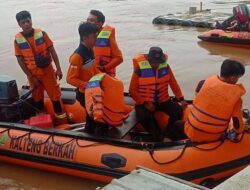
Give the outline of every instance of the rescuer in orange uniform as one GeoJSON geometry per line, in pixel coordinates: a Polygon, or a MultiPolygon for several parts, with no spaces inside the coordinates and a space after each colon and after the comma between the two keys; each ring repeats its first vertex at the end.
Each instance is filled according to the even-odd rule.
{"type": "Polygon", "coordinates": [[[55,116],[59,123],[67,123],[67,116],[60,101],[61,97],[61,91],[58,83],[57,82],[56,78],[61,79],[63,75],[61,71],[59,60],[56,52],[53,46],[53,43],[50,39],[46,32],[39,29],[32,28],[32,22],[30,13],[27,11],[22,11],[16,14],[16,19],[19,25],[23,31],[16,34],[14,44],[16,57],[19,64],[24,73],[27,75],[31,88],[34,88],[32,95],[37,109],[42,110],[44,109],[44,88],[52,101],[55,113],[55,116]],[[56,70],[55,72],[51,63],[52,61],[51,56],[56,66],[56,70]]]}
{"type": "Polygon", "coordinates": [[[101,71],[106,73],[113,77],[117,76],[116,75],[116,67],[123,62],[123,57],[121,51],[118,46],[116,41],[115,34],[115,28],[109,25],[107,25],[103,26],[105,22],[105,17],[102,12],[101,12],[97,10],[91,10],[89,15],[87,19],[88,22],[91,22],[96,24],[98,30],[98,34],[96,43],[94,49],[94,53],[97,65],[100,70],[101,71]]]}
{"type": "Polygon", "coordinates": [[[128,114],[132,109],[132,107],[125,104],[124,97],[124,89],[123,82],[119,80],[112,77],[105,73],[99,73],[91,78],[88,83],[86,87],[85,94],[86,100],[86,109],[88,114],[92,120],[93,123],[90,123],[91,127],[90,131],[95,132],[103,130],[109,126],[117,127],[121,127],[123,125],[123,121],[128,118],[128,114]],[[98,125],[100,129],[98,129],[98,125]]]}
{"type": "Polygon", "coordinates": [[[171,100],[168,91],[168,86],[170,86],[175,96],[181,103],[184,107],[186,105],[181,90],[167,61],[168,55],[164,54],[161,48],[157,47],[151,47],[148,54],[141,54],[134,57],[133,61],[134,67],[134,71],[131,79],[129,91],[132,97],[136,101],[136,105],[135,107],[137,116],[139,120],[142,125],[152,136],[153,140],[158,141],[162,140],[163,136],[157,123],[153,115],[157,111],[161,111],[169,115],[169,119],[168,126],[171,126],[176,121],[182,118],[182,107],[177,103],[171,100]]]}
{"type": "Polygon", "coordinates": [[[85,89],[86,85],[89,80],[93,76],[99,72],[95,63],[93,48],[96,42],[97,30],[95,24],[87,22],[84,22],[80,24],[78,29],[80,38],[80,42],[79,46],[70,57],[69,61],[70,63],[67,75],[67,82],[77,88],[77,99],[81,104],[84,108],[85,106],[85,89]]]}
{"type": "Polygon", "coordinates": [[[215,75],[210,77],[205,80],[201,81],[198,85],[196,90],[197,94],[189,113],[187,122],[186,122],[184,127],[185,133],[191,141],[202,142],[209,142],[218,140],[222,138],[228,131],[229,123],[232,119],[233,124],[233,128],[231,129],[230,133],[234,132],[236,135],[242,133],[244,129],[242,109],[242,101],[241,97],[245,94],[245,89],[242,84],[236,84],[239,78],[243,76],[245,72],[245,68],[240,62],[232,60],[226,59],[221,66],[220,76],[215,75]]]}

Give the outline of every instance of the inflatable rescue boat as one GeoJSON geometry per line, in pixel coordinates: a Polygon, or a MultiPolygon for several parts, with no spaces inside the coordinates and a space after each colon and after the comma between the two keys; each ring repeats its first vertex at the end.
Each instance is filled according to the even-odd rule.
{"type": "Polygon", "coordinates": [[[241,47],[246,48],[250,48],[250,32],[244,31],[227,31],[219,29],[215,29],[203,33],[203,34],[198,36],[198,38],[204,41],[206,41],[220,44],[225,45],[241,47]]]}
{"type": "MultiPolygon", "coordinates": [[[[119,178],[128,174],[139,165],[145,167],[167,174],[173,175],[197,183],[202,183],[208,180],[219,180],[232,175],[244,168],[250,163],[250,134],[246,131],[236,143],[226,139],[217,142],[196,144],[186,139],[184,140],[169,142],[152,142],[144,138],[148,134],[145,132],[139,132],[135,130],[138,123],[134,111],[131,111],[130,115],[124,123],[122,127],[110,127],[106,134],[102,136],[92,135],[84,132],[85,111],[76,100],[75,89],[62,89],[62,98],[67,114],[70,115],[71,123],[66,125],[54,125],[51,118],[53,114],[52,104],[48,98],[44,99],[48,114],[35,116],[31,114],[32,110],[30,103],[30,91],[25,89],[18,93],[16,89],[15,81],[9,80],[2,80],[0,83],[2,90],[0,100],[0,161],[45,170],[91,179],[109,183],[114,178],[119,178]]],[[[126,101],[128,105],[133,103],[128,94],[126,94],[126,101]]]]}

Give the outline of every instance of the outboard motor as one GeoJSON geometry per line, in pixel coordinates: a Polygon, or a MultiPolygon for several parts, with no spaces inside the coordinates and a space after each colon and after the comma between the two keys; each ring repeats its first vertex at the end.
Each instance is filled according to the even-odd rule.
{"type": "Polygon", "coordinates": [[[15,79],[12,78],[12,77],[5,75],[0,75],[0,105],[8,105],[18,100],[19,97],[17,85],[15,79]]]}
{"type": "Polygon", "coordinates": [[[19,116],[17,106],[12,104],[18,101],[19,97],[17,85],[15,79],[9,76],[5,75],[0,75],[0,121],[6,121],[19,119],[19,116]]]}
{"type": "Polygon", "coordinates": [[[249,20],[250,16],[250,12],[248,6],[245,4],[241,4],[233,8],[233,14],[238,17],[238,18],[240,22],[240,23],[244,23],[249,20]]]}
{"type": "Polygon", "coordinates": [[[230,27],[236,23],[238,24],[232,29],[230,30],[237,31],[249,31],[250,27],[249,25],[250,23],[250,12],[248,6],[245,4],[241,4],[233,8],[233,16],[230,17],[221,23],[217,21],[216,24],[215,28],[220,29],[226,30],[229,26],[230,27]]]}

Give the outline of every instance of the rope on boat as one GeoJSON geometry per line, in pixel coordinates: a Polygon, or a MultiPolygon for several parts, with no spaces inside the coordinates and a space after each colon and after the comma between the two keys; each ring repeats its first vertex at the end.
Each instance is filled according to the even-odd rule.
{"type": "Polygon", "coordinates": [[[80,140],[78,139],[76,139],[76,145],[77,143],[78,147],[83,148],[87,148],[88,147],[102,145],[98,142],[92,143],[93,144],[84,145],[80,145],[78,141],[80,140]]]}
{"type": "MultiPolygon", "coordinates": [[[[219,140],[219,144],[214,147],[210,148],[202,148],[197,145],[194,145],[193,147],[200,150],[205,151],[210,151],[215,150],[221,146],[224,142],[224,140],[223,138],[220,142],[219,140]]],[[[217,142],[216,140],[215,142],[217,142]]]]}
{"type": "Polygon", "coordinates": [[[70,140],[64,143],[59,143],[54,140],[55,135],[54,137],[54,135],[51,135],[52,139],[52,143],[53,141],[55,145],[59,146],[63,146],[70,143],[74,141],[76,139],[73,138],[70,140]]]}
{"type": "MultiPolygon", "coordinates": [[[[214,150],[220,147],[225,141],[225,139],[221,139],[220,143],[216,146],[212,148],[207,149],[205,148],[198,147],[197,145],[194,145],[194,147],[200,150],[207,151],[214,150]]],[[[236,140],[227,139],[234,143],[240,143],[242,141],[245,134],[246,133],[250,133],[250,132],[246,131],[244,131],[241,135],[239,139],[234,139],[236,140]]]]}
{"type": "MultiPolygon", "coordinates": [[[[45,144],[49,141],[52,136],[51,134],[45,141],[38,143],[36,143],[32,140],[31,135],[34,133],[29,132],[28,136],[28,140],[31,144],[39,146],[45,144]]],[[[56,143],[52,140],[52,141],[54,144],[56,143]]]]}
{"type": "MultiPolygon", "coordinates": [[[[153,161],[158,164],[161,165],[169,164],[174,162],[181,158],[183,156],[188,144],[185,144],[181,152],[177,157],[172,160],[164,162],[161,162],[157,160],[156,159],[154,156],[154,146],[150,147],[146,147],[146,148],[148,151],[153,161]]],[[[202,148],[197,145],[193,144],[192,143],[192,147],[193,147],[199,150],[204,151],[210,151],[215,150],[222,146],[224,144],[225,140],[226,139],[221,139],[219,142],[219,144],[211,148],[202,148]]],[[[233,141],[232,139],[231,142],[235,143],[239,143],[243,140],[245,133],[250,133],[250,131],[244,131],[240,137],[239,139],[233,141]]],[[[215,141],[213,142],[218,142],[216,141],[215,141]]],[[[229,138],[228,140],[230,140],[229,138]]]]}
{"type": "Polygon", "coordinates": [[[77,146],[81,148],[85,148],[93,146],[103,145],[103,144],[99,142],[95,142],[90,144],[84,145],[80,145],[79,143],[79,139],[73,138],[68,141],[64,143],[59,143],[54,139],[55,135],[53,134],[48,136],[44,141],[40,142],[34,142],[36,141],[32,140],[31,135],[35,133],[29,132],[28,132],[24,134],[17,137],[12,136],[10,130],[12,129],[7,129],[0,132],[0,134],[2,134],[7,133],[8,137],[12,140],[18,140],[26,136],[29,138],[27,138],[30,143],[37,146],[40,146],[46,144],[51,138],[51,142],[57,146],[64,146],[71,143],[75,141],[77,146]]]}
{"type": "Polygon", "coordinates": [[[175,158],[171,160],[163,162],[161,162],[155,159],[154,154],[154,146],[150,147],[147,147],[148,153],[149,151],[150,156],[154,162],[160,165],[164,165],[172,163],[180,159],[183,155],[187,147],[187,144],[185,144],[180,154],[175,158]]]}
{"type": "Polygon", "coordinates": [[[24,137],[30,133],[31,132],[26,133],[23,135],[16,137],[11,136],[10,131],[10,129],[8,129],[7,132],[9,138],[13,140],[17,140],[24,137]]]}

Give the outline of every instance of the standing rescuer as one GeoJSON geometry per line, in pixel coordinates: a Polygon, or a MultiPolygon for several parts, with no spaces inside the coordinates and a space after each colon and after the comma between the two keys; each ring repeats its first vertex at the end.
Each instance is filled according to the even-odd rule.
{"type": "Polygon", "coordinates": [[[83,22],[79,26],[78,30],[80,38],[80,43],[78,47],[70,57],[69,63],[70,61],[70,63],[67,75],[67,82],[77,88],[77,99],[81,104],[84,108],[85,106],[85,89],[88,81],[96,74],[100,72],[96,67],[94,55],[93,48],[96,42],[97,29],[94,23],[83,22]]]}
{"type": "Polygon", "coordinates": [[[132,97],[136,102],[135,110],[138,118],[143,127],[151,134],[153,140],[158,141],[162,140],[163,134],[161,134],[160,128],[156,121],[155,122],[154,114],[157,110],[165,113],[169,116],[168,128],[174,124],[174,122],[182,118],[182,110],[181,106],[177,103],[171,100],[168,91],[168,86],[170,86],[175,96],[181,103],[184,107],[186,105],[181,90],[167,61],[167,54],[164,54],[161,48],[157,47],[151,47],[148,54],[140,54],[134,57],[133,61],[134,67],[134,71],[131,79],[129,91],[132,97]]]}
{"type": "Polygon", "coordinates": [[[44,89],[52,101],[57,121],[62,124],[67,122],[67,116],[63,109],[63,106],[61,102],[61,91],[58,83],[56,78],[61,79],[63,75],[61,71],[59,60],[56,52],[53,46],[53,43],[46,32],[45,32],[40,29],[34,29],[32,26],[31,14],[27,11],[22,11],[16,14],[16,19],[19,25],[23,31],[16,34],[14,43],[15,53],[18,62],[21,68],[28,78],[31,87],[35,90],[31,93],[34,100],[36,108],[40,110],[44,110],[44,89]],[[56,70],[55,72],[51,63],[52,61],[51,56],[56,66],[56,70]]]}
{"type": "Polygon", "coordinates": [[[87,19],[88,22],[91,22],[96,24],[98,30],[98,34],[96,43],[94,49],[94,53],[96,61],[97,64],[100,70],[101,71],[106,73],[113,77],[117,76],[116,75],[116,67],[123,62],[123,57],[121,51],[118,46],[116,41],[115,34],[115,28],[109,25],[107,25],[103,26],[105,22],[105,17],[102,12],[101,12],[97,10],[91,10],[89,15],[87,19]]]}

